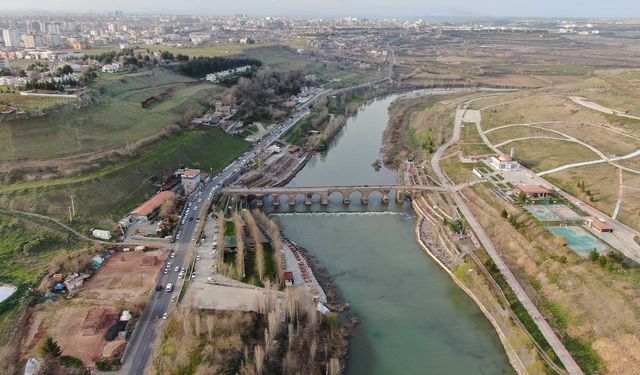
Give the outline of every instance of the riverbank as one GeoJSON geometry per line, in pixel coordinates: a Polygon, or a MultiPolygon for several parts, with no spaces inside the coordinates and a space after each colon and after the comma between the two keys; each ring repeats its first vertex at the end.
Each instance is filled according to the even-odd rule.
{"type": "MultiPolygon", "coordinates": [[[[349,303],[350,311],[347,315],[357,317],[358,326],[350,329],[347,374],[420,373],[427,366],[436,373],[465,374],[472,368],[485,368],[491,373],[509,374],[513,371],[499,338],[480,310],[449,277],[438,271],[439,267],[424,253],[415,239],[413,214],[395,211],[387,214],[361,212],[299,215],[291,214],[279,216],[284,233],[306,253],[315,275],[328,296],[329,305],[333,297],[349,303]]],[[[377,184],[395,184],[396,173],[382,165],[380,169],[372,168],[371,163],[380,158],[380,146],[382,135],[388,124],[388,107],[400,94],[385,94],[366,103],[331,142],[326,153],[318,154],[290,181],[289,186],[309,186],[377,184]]]]}
{"type": "Polygon", "coordinates": [[[423,227],[426,221],[430,220],[424,213],[416,202],[412,202],[412,207],[419,218],[415,230],[416,240],[425,253],[431,257],[447,274],[456,284],[459,288],[463,290],[476,304],[495,329],[509,359],[511,365],[517,373],[521,375],[528,374],[527,365],[526,367],[511,344],[508,338],[498,322],[497,319],[480,300],[452,271],[452,261],[440,247],[436,245],[433,239],[428,236],[423,227]]]}

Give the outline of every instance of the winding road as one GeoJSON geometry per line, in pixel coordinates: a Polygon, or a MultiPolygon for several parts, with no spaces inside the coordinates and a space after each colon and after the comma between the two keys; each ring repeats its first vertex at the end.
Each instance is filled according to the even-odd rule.
{"type": "MultiPolygon", "coordinates": [[[[489,255],[500,271],[520,302],[530,315],[549,344],[553,349],[562,363],[570,374],[584,374],[535,305],[526,293],[516,278],[497,251],[493,243],[462,198],[459,192],[452,190],[451,195],[455,204],[469,224],[479,240],[489,255]]],[[[435,152],[431,160],[432,167],[436,175],[444,186],[448,185],[448,178],[440,166],[439,161],[445,150],[454,144],[459,141],[463,119],[465,118],[466,109],[457,108],[455,118],[453,136],[435,152]]]]}

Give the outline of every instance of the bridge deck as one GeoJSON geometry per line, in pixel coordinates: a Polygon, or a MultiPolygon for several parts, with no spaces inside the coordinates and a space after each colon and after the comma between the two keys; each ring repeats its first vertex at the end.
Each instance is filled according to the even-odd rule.
{"type": "Polygon", "coordinates": [[[244,195],[293,194],[324,193],[336,191],[368,192],[399,191],[447,191],[445,187],[426,185],[415,185],[411,186],[401,185],[354,185],[352,186],[324,186],[302,187],[257,187],[253,188],[237,187],[227,187],[220,191],[224,194],[244,195]]]}

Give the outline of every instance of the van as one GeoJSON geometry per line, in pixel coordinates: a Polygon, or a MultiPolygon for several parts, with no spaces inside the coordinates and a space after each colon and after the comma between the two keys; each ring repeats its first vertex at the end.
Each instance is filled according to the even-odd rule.
{"type": "Polygon", "coordinates": [[[165,290],[168,292],[171,292],[173,288],[173,286],[170,282],[169,285],[168,283],[165,290]]]}

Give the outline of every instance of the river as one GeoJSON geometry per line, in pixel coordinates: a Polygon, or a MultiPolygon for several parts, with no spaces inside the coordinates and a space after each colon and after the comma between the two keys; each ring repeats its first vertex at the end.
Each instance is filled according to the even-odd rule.
{"type": "MultiPolygon", "coordinates": [[[[332,276],[338,292],[362,323],[352,331],[347,375],[374,374],[514,374],[497,334],[476,305],[418,245],[415,238],[415,216],[406,203],[385,205],[371,197],[372,207],[363,206],[354,198],[350,206],[343,208],[340,197],[332,196],[329,208],[324,210],[317,202],[310,209],[299,203],[292,213],[275,214],[285,234],[311,252],[332,276]]],[[[388,107],[398,95],[392,95],[370,102],[353,117],[325,154],[314,156],[307,166],[289,183],[293,186],[354,185],[371,184],[396,184],[395,173],[385,168],[375,171],[371,163],[380,156],[382,133],[388,124],[388,107]]],[[[287,205],[281,205],[280,210],[288,210],[287,205]]]]}

